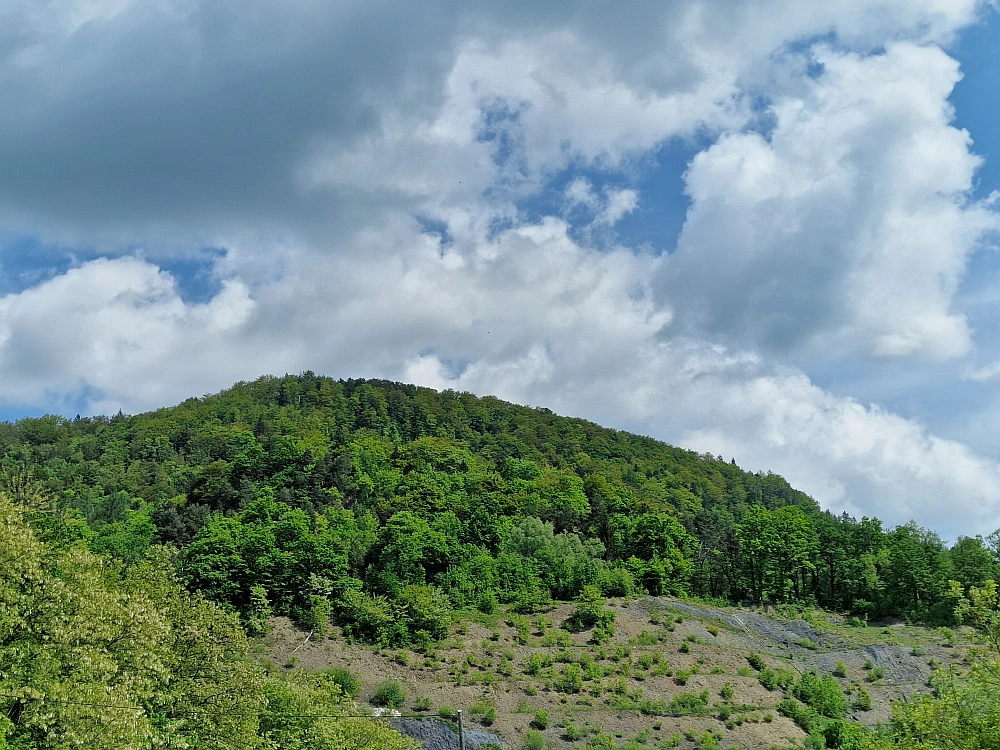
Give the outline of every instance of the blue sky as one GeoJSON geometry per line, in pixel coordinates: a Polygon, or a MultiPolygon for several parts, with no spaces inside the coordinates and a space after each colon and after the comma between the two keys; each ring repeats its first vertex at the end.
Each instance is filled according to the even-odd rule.
{"type": "Polygon", "coordinates": [[[223,388],[240,379],[308,369],[338,377],[384,377],[533,403],[729,458],[752,470],[777,470],[832,510],[924,524],[948,537],[1000,528],[1000,204],[1000,129],[996,122],[1000,20],[990,4],[975,0],[849,0],[826,7],[801,0],[639,0],[614,9],[587,2],[277,2],[273,0],[73,0],[58,4],[27,2],[1,9],[0,110],[0,417],[146,410],[223,388]]]}

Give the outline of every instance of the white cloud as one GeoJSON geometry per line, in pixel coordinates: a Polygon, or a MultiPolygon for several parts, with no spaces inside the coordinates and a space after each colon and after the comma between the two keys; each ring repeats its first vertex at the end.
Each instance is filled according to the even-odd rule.
{"type": "Polygon", "coordinates": [[[92,261],[26,291],[0,298],[0,380],[5,400],[17,403],[34,403],[66,407],[60,398],[87,397],[89,407],[99,409],[134,403],[153,404],[164,398],[176,398],[180,388],[196,389],[206,373],[233,372],[232,366],[225,361],[226,339],[247,321],[254,308],[247,289],[240,281],[224,281],[220,292],[207,304],[187,305],[181,300],[172,278],[151,264],[132,258],[92,261]]]}
{"type": "Polygon", "coordinates": [[[630,189],[607,189],[606,194],[606,204],[597,219],[597,223],[612,226],[617,223],[626,215],[636,210],[639,202],[639,195],[637,191],[630,189]]]}
{"type": "Polygon", "coordinates": [[[984,366],[977,368],[967,368],[963,374],[964,379],[980,382],[986,382],[996,380],[1000,375],[1000,360],[996,360],[984,366]]]}
{"type": "Polygon", "coordinates": [[[215,271],[228,281],[208,304],[186,304],[169,274],[132,256],[92,261],[0,301],[0,396],[7,402],[63,405],[75,397],[100,410],[149,408],[264,373],[312,369],[336,376],[384,376],[501,395],[645,432],[782,473],[830,506],[904,522],[911,516],[944,532],[990,531],[1000,523],[1000,477],[995,463],[896,414],[821,390],[801,369],[774,362],[774,351],[791,361],[802,348],[856,358],[955,358],[971,349],[971,329],[952,301],[968,255],[995,221],[991,208],[967,200],[977,160],[967,134],[953,127],[948,99],[959,68],[941,49],[977,12],[974,0],[852,0],[827,4],[790,0],[642,2],[602,9],[588,3],[303,3],[165,1],[153,4],[84,2],[27,16],[0,55],[0,96],[16,104],[0,112],[0,219],[9,230],[129,254],[136,245],[226,247],[215,271]],[[629,182],[666,140],[697,136],[714,142],[693,160],[685,178],[692,205],[677,253],[662,258],[614,244],[612,230],[629,212],[656,210],[629,182]],[[524,219],[539,196],[566,216],[524,219]],[[591,233],[571,231],[568,207],[585,207],[591,233]],[[546,193],[571,168],[578,177],[559,196],[546,193]],[[614,175],[615,188],[595,187],[597,173],[614,175]]]}
{"type": "Polygon", "coordinates": [[[950,308],[967,259],[984,233],[998,225],[991,207],[967,199],[980,158],[971,153],[969,135],[949,125],[953,114],[947,98],[959,77],[957,64],[939,49],[898,42],[881,54],[864,57],[817,47],[815,58],[824,71],[798,95],[779,98],[774,108],[776,124],[768,140],[755,133],[731,133],[693,159],[686,186],[693,202],[675,259],[665,269],[663,296],[690,328],[742,343],[787,349],[814,337],[879,356],[942,359],[963,355],[971,349],[970,332],[963,316],[950,308]]]}

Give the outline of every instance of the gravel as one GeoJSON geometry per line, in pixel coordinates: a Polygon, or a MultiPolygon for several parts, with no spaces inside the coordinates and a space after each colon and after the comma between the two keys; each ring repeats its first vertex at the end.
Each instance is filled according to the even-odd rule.
{"type": "MultiPolygon", "coordinates": [[[[405,718],[390,719],[391,726],[407,736],[424,742],[424,750],[457,750],[459,746],[459,735],[443,722],[435,719],[405,718]]],[[[485,731],[467,728],[464,733],[466,750],[485,750],[490,746],[505,748],[509,747],[498,735],[485,731]]]]}

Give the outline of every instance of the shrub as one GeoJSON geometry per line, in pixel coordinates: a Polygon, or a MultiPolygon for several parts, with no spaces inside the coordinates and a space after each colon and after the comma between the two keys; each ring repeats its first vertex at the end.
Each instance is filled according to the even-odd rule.
{"type": "Polygon", "coordinates": [[[336,667],[328,672],[334,683],[338,684],[345,695],[355,698],[359,695],[361,687],[361,680],[348,669],[344,667],[336,667]]]}
{"type": "Polygon", "coordinates": [[[861,726],[847,722],[841,719],[830,721],[822,732],[826,748],[841,748],[845,750],[852,748],[860,748],[864,732],[861,726]]]}
{"type": "Polygon", "coordinates": [[[588,628],[598,626],[606,629],[613,624],[615,617],[614,611],[604,607],[605,601],[599,588],[592,585],[585,585],[576,600],[576,607],[573,613],[563,624],[564,628],[575,632],[588,628]]]}
{"type": "Polygon", "coordinates": [[[457,710],[451,706],[443,703],[438,710],[438,716],[449,721],[453,721],[457,719],[458,715],[457,710]]]}
{"type": "Polygon", "coordinates": [[[547,711],[543,710],[539,710],[535,712],[533,719],[529,723],[530,727],[537,730],[543,730],[547,728],[549,724],[549,715],[547,711]]]}
{"type": "Polygon", "coordinates": [[[488,591],[483,594],[480,597],[477,604],[477,609],[484,614],[491,615],[495,613],[498,606],[498,602],[495,595],[492,591],[488,591]]]}
{"type": "Polygon", "coordinates": [[[807,673],[802,675],[792,692],[797,698],[823,716],[833,719],[843,718],[846,712],[846,702],[839,684],[836,679],[830,676],[819,677],[814,673],[807,673]]]}
{"type": "Polygon", "coordinates": [[[431,699],[427,697],[422,696],[414,699],[413,708],[416,711],[421,712],[430,710],[432,703],[431,699]]]}
{"type": "Polygon", "coordinates": [[[681,693],[675,696],[671,701],[669,705],[669,712],[674,716],[697,715],[706,715],[708,707],[709,695],[708,690],[704,690],[698,693],[692,692],[681,693]]]}
{"type": "Polygon", "coordinates": [[[406,699],[406,695],[399,683],[392,680],[382,682],[378,685],[369,700],[369,703],[374,706],[392,708],[399,708],[403,706],[406,699]]]}
{"type": "Polygon", "coordinates": [[[325,638],[328,632],[330,615],[332,610],[330,602],[325,596],[313,595],[309,597],[310,605],[302,614],[302,622],[306,627],[310,629],[318,640],[325,638]]]}
{"type": "Polygon", "coordinates": [[[824,721],[817,711],[793,699],[786,699],[779,702],[777,707],[779,713],[789,718],[808,734],[812,734],[817,729],[824,724],[824,721]]]}
{"type": "Polygon", "coordinates": [[[478,721],[485,726],[490,726],[495,722],[496,716],[495,708],[491,705],[482,701],[478,701],[469,707],[469,713],[472,718],[478,721]]]}
{"type": "Polygon", "coordinates": [[[355,589],[346,589],[338,602],[338,615],[344,626],[344,634],[367,642],[388,643],[395,632],[396,618],[392,604],[383,596],[371,596],[355,589]]]}
{"type": "Polygon", "coordinates": [[[563,668],[555,683],[555,688],[561,692],[570,693],[577,693],[581,691],[583,686],[582,671],[581,667],[577,664],[567,664],[563,668]]]}
{"type": "Polygon", "coordinates": [[[628,570],[623,568],[602,568],[598,574],[598,585],[605,596],[626,597],[636,595],[637,589],[634,578],[628,570]]]}
{"type": "Polygon", "coordinates": [[[265,635],[269,626],[269,619],[272,613],[272,609],[268,599],[266,589],[260,585],[255,585],[250,588],[250,605],[246,617],[246,628],[253,635],[265,635]]]}
{"type": "Polygon", "coordinates": [[[723,687],[720,691],[720,696],[723,700],[727,701],[731,700],[734,694],[734,691],[730,683],[725,683],[723,687]]]}
{"type": "Polygon", "coordinates": [[[787,669],[773,669],[768,667],[764,669],[759,673],[758,678],[762,685],[769,690],[784,689],[790,686],[795,682],[796,674],[794,671],[787,669]]]}
{"type": "Polygon", "coordinates": [[[747,661],[753,669],[760,671],[765,668],[765,664],[762,658],[758,653],[752,653],[746,657],[747,661]]]}
{"type": "Polygon", "coordinates": [[[847,675],[847,668],[844,662],[838,661],[835,666],[833,673],[836,677],[845,678],[847,675]]]}
{"type": "Polygon", "coordinates": [[[938,630],[939,634],[944,638],[945,642],[942,646],[949,647],[954,647],[956,644],[956,634],[951,628],[945,627],[940,627],[938,630]]]}
{"type": "Polygon", "coordinates": [[[424,630],[432,639],[439,640],[448,636],[448,628],[451,622],[451,605],[446,595],[436,587],[412,584],[405,587],[398,597],[398,603],[403,607],[408,628],[411,634],[424,630]]]}
{"type": "Polygon", "coordinates": [[[524,734],[522,746],[523,750],[545,750],[547,744],[545,736],[539,731],[533,729],[529,729],[524,734]]]}
{"type": "Polygon", "coordinates": [[[545,658],[539,653],[532,653],[530,656],[523,669],[525,674],[533,676],[538,674],[543,667],[547,666],[545,658]]]}
{"type": "Polygon", "coordinates": [[[853,707],[857,710],[864,711],[868,711],[872,709],[872,700],[870,694],[863,688],[859,688],[858,692],[853,703],[853,707]]]}

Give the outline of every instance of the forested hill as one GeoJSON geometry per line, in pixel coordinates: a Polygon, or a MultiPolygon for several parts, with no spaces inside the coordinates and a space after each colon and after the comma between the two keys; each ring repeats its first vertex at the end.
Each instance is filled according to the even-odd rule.
{"type": "Polygon", "coordinates": [[[946,621],[950,616],[947,580],[976,585],[996,575],[993,551],[980,539],[962,539],[949,551],[935,535],[910,524],[887,532],[877,520],[834,518],[778,475],[744,472],[732,462],[672,447],[658,441],[490,398],[374,380],[339,381],[309,373],[238,384],[226,391],[141,415],[87,418],[44,417],[0,425],[3,483],[20,504],[56,506],[70,522],[53,523],[52,538],[74,534],[95,552],[112,554],[128,564],[142,559],[153,543],[180,548],[177,566],[188,587],[239,613],[251,630],[271,613],[287,614],[322,630],[331,616],[353,637],[396,645],[443,636],[453,610],[472,607],[488,610],[500,602],[528,612],[551,599],[573,599],[590,585],[610,596],[637,593],[691,595],[741,601],[807,601],[865,616],[902,614],[915,619],[946,621]]]}

